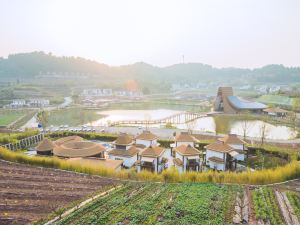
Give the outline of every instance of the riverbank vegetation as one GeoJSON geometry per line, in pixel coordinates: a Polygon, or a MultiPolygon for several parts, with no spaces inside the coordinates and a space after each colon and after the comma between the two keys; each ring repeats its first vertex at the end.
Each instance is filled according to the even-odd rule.
{"type": "Polygon", "coordinates": [[[18,141],[25,138],[35,135],[36,135],[40,132],[38,130],[28,129],[23,132],[17,133],[0,133],[0,144],[16,143],[18,141]]]}
{"type": "Polygon", "coordinates": [[[103,118],[103,115],[98,114],[96,110],[89,109],[85,109],[80,107],[77,107],[73,108],[59,109],[50,111],[49,116],[49,120],[48,124],[50,125],[57,126],[63,125],[76,126],[83,125],[89,123],[91,123],[99,119],[103,118]]]}
{"type": "Polygon", "coordinates": [[[15,152],[2,148],[0,150],[0,158],[4,160],[35,165],[79,172],[89,174],[118,178],[127,180],[128,179],[143,181],[175,182],[199,182],[222,183],[253,184],[267,184],[281,182],[300,177],[300,162],[294,161],[284,166],[271,169],[266,169],[254,171],[247,171],[238,173],[236,172],[221,172],[211,171],[199,173],[197,172],[191,172],[180,174],[176,169],[172,168],[164,171],[160,174],[156,174],[147,171],[143,171],[137,174],[134,170],[122,170],[118,172],[99,166],[94,166],[87,164],[81,164],[64,160],[54,157],[28,156],[22,153],[15,152]]]}
{"type": "Polygon", "coordinates": [[[242,122],[241,129],[243,132],[247,133],[251,128],[249,122],[257,120],[272,124],[273,125],[280,125],[289,127],[295,130],[300,130],[300,121],[298,121],[294,114],[294,113],[289,114],[288,116],[283,118],[279,117],[274,117],[261,114],[256,114],[244,113],[242,114],[224,114],[214,115],[214,119],[216,126],[214,131],[218,134],[223,134],[230,133],[230,129],[235,122],[242,122]]]}

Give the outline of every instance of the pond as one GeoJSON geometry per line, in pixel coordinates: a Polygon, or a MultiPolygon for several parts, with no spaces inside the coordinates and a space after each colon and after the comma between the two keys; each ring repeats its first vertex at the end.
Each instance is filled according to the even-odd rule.
{"type": "MultiPolygon", "coordinates": [[[[243,135],[244,131],[245,121],[241,120],[227,120],[223,118],[213,117],[207,117],[207,116],[200,118],[188,123],[184,123],[184,116],[181,117],[179,125],[175,123],[171,125],[180,129],[191,129],[197,131],[206,132],[210,132],[214,133],[217,127],[219,133],[232,133],[240,135],[243,135]]],[[[105,117],[91,123],[94,126],[107,126],[109,123],[124,120],[152,120],[161,119],[184,111],[165,109],[159,109],[155,110],[118,110],[102,111],[97,112],[105,117]]],[[[297,137],[296,136],[296,132],[292,129],[286,126],[273,125],[259,120],[246,120],[247,125],[247,129],[245,129],[246,135],[250,137],[261,137],[261,133],[264,131],[266,138],[271,139],[276,139],[285,140],[297,137]]],[[[156,127],[161,127],[165,124],[150,125],[156,127]]]]}

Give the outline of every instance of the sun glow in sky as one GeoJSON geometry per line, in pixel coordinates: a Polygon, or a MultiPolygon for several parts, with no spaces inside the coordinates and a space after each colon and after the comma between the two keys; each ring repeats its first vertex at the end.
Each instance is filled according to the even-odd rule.
{"type": "Polygon", "coordinates": [[[200,62],[220,67],[248,67],[252,68],[274,63],[290,66],[300,66],[300,0],[183,0],[179,1],[175,0],[73,0],[0,0],[0,55],[5,57],[12,53],[39,51],[51,52],[56,55],[79,56],[95,60],[112,65],[129,64],[142,61],[156,65],[164,66],[182,62],[182,55],[184,54],[186,62],[200,62]]]}

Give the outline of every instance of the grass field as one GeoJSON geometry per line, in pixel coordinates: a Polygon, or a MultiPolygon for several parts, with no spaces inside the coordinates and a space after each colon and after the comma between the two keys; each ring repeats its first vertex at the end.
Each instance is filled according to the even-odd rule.
{"type": "Polygon", "coordinates": [[[64,109],[56,110],[51,111],[49,117],[49,125],[60,126],[58,125],[63,125],[76,126],[85,124],[102,118],[104,116],[97,114],[97,110],[89,110],[81,108],[67,108],[69,109],[64,109]]]}
{"type": "Polygon", "coordinates": [[[287,96],[279,95],[262,95],[257,99],[258,101],[266,104],[277,105],[289,106],[290,107],[292,106],[294,102],[297,98],[292,98],[287,96]]]}
{"type": "Polygon", "coordinates": [[[67,217],[59,222],[60,225],[69,224],[198,224],[201,220],[201,224],[232,224],[232,220],[230,215],[232,211],[236,191],[240,189],[236,186],[230,186],[206,184],[160,184],[150,183],[148,184],[128,184],[108,196],[95,201],[83,208],[71,214],[67,217]]]}
{"type": "Polygon", "coordinates": [[[25,110],[16,110],[4,109],[0,109],[0,126],[6,126],[15,121],[21,117],[27,114],[29,112],[25,110]]]}

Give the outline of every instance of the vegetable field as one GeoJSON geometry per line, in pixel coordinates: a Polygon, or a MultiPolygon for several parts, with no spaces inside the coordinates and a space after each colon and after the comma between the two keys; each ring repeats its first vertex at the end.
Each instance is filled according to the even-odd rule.
{"type": "Polygon", "coordinates": [[[239,187],[235,186],[230,186],[207,184],[164,184],[151,183],[147,184],[128,184],[109,195],[93,202],[87,206],[74,212],[59,222],[60,225],[67,224],[198,224],[201,220],[201,224],[232,224],[232,217],[231,213],[234,206],[234,199],[239,187]]]}
{"type": "Polygon", "coordinates": [[[256,219],[265,221],[269,221],[271,225],[284,225],[283,219],[282,218],[280,214],[280,211],[278,207],[278,203],[276,201],[275,196],[272,189],[270,188],[259,188],[253,192],[253,198],[254,206],[256,214],[256,219]]]}

